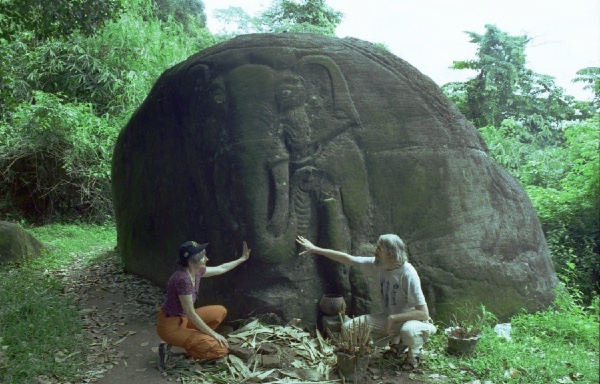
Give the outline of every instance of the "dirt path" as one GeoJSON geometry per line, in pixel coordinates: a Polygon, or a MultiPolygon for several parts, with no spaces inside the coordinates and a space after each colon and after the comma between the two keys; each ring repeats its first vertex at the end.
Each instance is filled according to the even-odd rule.
{"type": "MultiPolygon", "coordinates": [[[[165,297],[162,291],[145,280],[129,275],[123,274],[119,266],[118,256],[111,252],[107,257],[93,265],[79,268],[74,267],[65,279],[66,284],[65,293],[73,295],[81,308],[80,312],[84,320],[84,337],[90,345],[86,357],[91,366],[81,379],[85,383],[116,384],[145,384],[177,382],[179,377],[171,372],[163,373],[158,370],[158,346],[160,342],[155,330],[156,309],[165,297]]],[[[402,372],[396,369],[383,369],[372,363],[367,376],[361,382],[366,384],[419,383],[432,383],[427,374],[402,372]]],[[[184,351],[173,347],[175,353],[184,351]]],[[[231,383],[237,382],[232,378],[231,383]]]]}
{"type": "Polygon", "coordinates": [[[93,265],[73,269],[67,281],[66,293],[74,295],[79,305],[84,322],[84,335],[89,344],[89,349],[86,358],[93,368],[86,373],[84,378],[85,382],[120,384],[148,384],[169,382],[158,370],[158,346],[160,341],[155,330],[155,311],[163,297],[162,291],[144,280],[133,276],[123,274],[119,267],[118,256],[111,252],[108,257],[93,265]]]}

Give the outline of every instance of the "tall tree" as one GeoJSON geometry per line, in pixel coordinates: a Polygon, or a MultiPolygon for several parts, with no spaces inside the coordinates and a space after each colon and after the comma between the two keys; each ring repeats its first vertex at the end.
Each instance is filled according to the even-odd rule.
{"type": "Polygon", "coordinates": [[[165,21],[170,17],[172,17],[186,28],[191,24],[194,24],[201,28],[206,27],[206,16],[204,3],[200,0],[155,0],[158,10],[157,15],[161,20],[165,21]]]}
{"type": "Polygon", "coordinates": [[[600,67],[587,67],[575,72],[578,76],[571,81],[574,83],[585,83],[583,89],[590,90],[594,93],[594,99],[596,103],[600,103],[600,67]]]}
{"type": "Polygon", "coordinates": [[[333,9],[327,5],[325,0],[275,0],[272,6],[262,14],[263,24],[268,26],[267,32],[313,32],[331,36],[335,36],[335,30],[341,22],[343,17],[342,13],[333,9]]]}
{"type": "Polygon", "coordinates": [[[313,33],[331,36],[335,36],[335,30],[342,20],[343,14],[329,7],[324,0],[274,0],[271,6],[257,17],[249,16],[241,7],[230,7],[226,9],[216,11],[217,18],[232,28],[227,28],[232,34],[247,33],[271,33],[290,32],[313,33]]]}
{"type": "Polygon", "coordinates": [[[491,126],[499,127],[503,120],[510,118],[521,122],[534,132],[541,131],[561,120],[573,118],[575,111],[571,104],[575,101],[573,97],[564,95],[563,89],[557,86],[552,77],[535,73],[526,67],[525,49],[531,39],[525,35],[511,36],[492,25],[486,25],[485,33],[466,32],[470,37],[470,42],[477,44],[476,59],[453,62],[453,68],[460,70],[464,69],[475,70],[477,74],[462,85],[455,83],[445,86],[445,90],[450,92],[451,98],[460,103],[459,107],[465,115],[469,119],[478,127],[491,126]]]}

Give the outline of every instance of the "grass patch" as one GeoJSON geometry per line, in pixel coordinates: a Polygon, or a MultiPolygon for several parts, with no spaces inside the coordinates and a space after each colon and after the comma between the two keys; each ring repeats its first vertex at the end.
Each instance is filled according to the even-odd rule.
{"type": "Polygon", "coordinates": [[[84,224],[53,224],[39,227],[26,228],[29,232],[39,240],[52,246],[53,250],[48,250],[43,257],[32,261],[28,267],[41,270],[50,269],[61,269],[75,262],[86,264],[94,260],[105,251],[116,247],[116,230],[113,224],[98,225],[84,224]]]}
{"type": "Polygon", "coordinates": [[[45,278],[40,274],[36,276],[30,274],[26,276],[20,270],[15,273],[2,274],[0,281],[0,300],[3,304],[0,313],[0,333],[2,337],[2,358],[0,370],[5,383],[22,383],[31,382],[34,378],[45,376],[60,378],[72,376],[82,363],[81,348],[81,328],[77,310],[72,301],[61,295],[59,284],[53,278],[45,278]],[[71,356],[59,364],[67,356],[71,356]]]}
{"type": "Polygon", "coordinates": [[[532,314],[522,313],[511,318],[512,332],[510,341],[498,336],[490,326],[486,327],[473,355],[466,357],[452,357],[445,354],[446,338],[441,331],[431,339],[427,348],[431,355],[427,360],[426,369],[447,377],[447,382],[456,383],[487,382],[498,383],[599,383],[599,343],[598,300],[596,299],[592,308],[585,309],[577,305],[566,292],[559,295],[554,306],[548,310],[532,314]]]}
{"type": "MultiPolygon", "coordinates": [[[[5,384],[40,382],[81,382],[89,366],[86,360],[87,349],[82,336],[82,322],[73,297],[62,294],[68,269],[74,266],[84,267],[110,256],[116,243],[116,232],[114,226],[74,225],[60,225],[56,224],[27,229],[38,239],[52,245],[54,249],[45,253],[41,258],[22,264],[0,268],[0,381],[5,384]]],[[[599,383],[599,341],[598,297],[590,308],[583,308],[579,303],[577,294],[561,290],[553,307],[535,314],[521,313],[511,318],[512,332],[510,341],[498,337],[490,325],[482,327],[483,336],[472,356],[458,358],[445,353],[447,341],[442,326],[438,326],[438,333],[431,337],[425,349],[427,353],[420,380],[449,383],[599,383]]],[[[390,359],[380,359],[380,368],[393,371],[398,369],[390,359]]],[[[199,377],[189,372],[191,380],[199,377]]],[[[207,382],[222,382],[216,379],[207,382]]]]}
{"type": "Polygon", "coordinates": [[[67,382],[78,376],[85,364],[85,346],[83,341],[81,320],[73,298],[63,294],[63,272],[75,263],[88,263],[105,253],[105,249],[115,247],[116,235],[114,226],[71,225],[49,225],[36,228],[28,228],[28,231],[40,240],[53,246],[52,250],[45,251],[42,257],[23,264],[5,266],[0,269],[0,357],[0,375],[2,383],[57,382],[67,382]]]}

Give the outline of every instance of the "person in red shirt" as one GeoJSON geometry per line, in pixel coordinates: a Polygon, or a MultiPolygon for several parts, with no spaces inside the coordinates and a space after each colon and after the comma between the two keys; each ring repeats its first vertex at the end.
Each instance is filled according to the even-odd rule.
{"type": "Polygon", "coordinates": [[[208,243],[200,244],[194,241],[188,241],[180,245],[178,263],[181,267],[170,276],[167,286],[167,298],[157,312],[157,332],[159,336],[166,343],[161,343],[159,347],[160,365],[161,369],[165,368],[168,357],[168,351],[172,345],[184,348],[188,356],[198,359],[215,359],[225,356],[228,352],[228,343],[225,337],[219,334],[215,330],[225,318],[227,313],[226,308],[220,305],[212,305],[194,308],[194,303],[197,298],[201,278],[221,275],[233,269],[248,259],[250,254],[247,244],[243,241],[243,249],[241,257],[236,260],[216,266],[207,266],[208,258],[205,253],[208,243]]]}

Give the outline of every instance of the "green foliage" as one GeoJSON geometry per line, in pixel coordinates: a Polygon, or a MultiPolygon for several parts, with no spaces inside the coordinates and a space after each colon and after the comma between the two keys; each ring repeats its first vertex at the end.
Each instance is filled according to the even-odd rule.
{"type": "Polygon", "coordinates": [[[468,110],[467,118],[473,121],[477,127],[488,125],[499,126],[501,121],[508,117],[503,107],[514,103],[517,95],[514,91],[520,77],[525,71],[525,46],[529,41],[528,36],[520,36],[512,37],[492,25],[486,25],[486,33],[482,35],[472,32],[466,32],[471,38],[470,42],[478,45],[477,54],[477,60],[458,61],[453,63],[453,69],[465,69],[477,71],[477,76],[466,83],[468,110]]]}
{"type": "Polygon", "coordinates": [[[514,316],[511,320],[512,329],[510,340],[497,336],[491,326],[483,326],[483,336],[479,341],[473,354],[465,357],[455,357],[446,354],[447,336],[439,332],[430,338],[424,350],[428,354],[424,369],[445,377],[443,382],[454,383],[481,382],[506,383],[521,383],[578,382],[593,383],[598,382],[599,333],[598,314],[598,300],[596,299],[594,308],[585,309],[577,305],[567,291],[562,290],[552,308],[532,314],[525,313],[514,316]]]}
{"type": "Polygon", "coordinates": [[[108,119],[95,116],[90,105],[64,103],[59,96],[36,91],[33,95],[34,99],[32,104],[20,104],[12,115],[10,125],[0,121],[0,169],[3,169],[1,189],[12,209],[4,215],[16,212],[31,220],[47,220],[56,215],[66,218],[75,214],[83,218],[104,220],[111,212],[110,189],[110,161],[112,154],[112,148],[117,132],[111,128],[108,119]]]}
{"type": "Polygon", "coordinates": [[[5,383],[18,383],[33,382],[38,377],[71,377],[82,363],[83,356],[78,353],[82,346],[76,336],[81,334],[81,326],[78,322],[78,313],[72,301],[60,294],[60,286],[56,280],[37,274],[27,276],[28,271],[23,270],[12,273],[1,273],[0,278],[0,300],[3,304],[0,310],[0,328],[2,351],[0,357],[0,375],[5,383]]]}
{"type": "Polygon", "coordinates": [[[152,0],[130,1],[117,20],[105,22],[94,36],[84,36],[76,32],[65,38],[50,39],[40,42],[34,40],[30,34],[16,34],[11,43],[1,48],[5,52],[0,69],[9,80],[0,90],[3,100],[9,100],[3,107],[7,110],[22,102],[30,102],[33,89],[53,94],[61,93],[69,103],[91,103],[99,116],[108,113],[116,117],[124,114],[128,117],[146,96],[153,83],[164,70],[185,59],[202,48],[212,45],[214,41],[206,29],[188,25],[188,29],[174,20],[164,22],[154,17],[155,6],[152,0]]]}
{"type": "Polygon", "coordinates": [[[531,39],[525,35],[519,36],[511,36],[492,25],[485,25],[486,32],[482,34],[466,32],[471,38],[470,42],[478,45],[475,60],[455,61],[452,68],[459,70],[467,69],[476,71],[476,75],[463,84],[454,82],[442,88],[457,105],[463,114],[478,127],[490,126],[499,127],[506,118],[521,122],[532,132],[538,132],[554,128],[559,121],[576,117],[578,112],[573,105],[575,101],[572,96],[565,96],[562,88],[556,86],[552,77],[535,73],[526,68],[525,48],[531,39]]]}
{"type": "Polygon", "coordinates": [[[574,83],[583,83],[585,84],[583,88],[587,90],[591,90],[594,94],[595,103],[600,104],[600,67],[587,67],[577,71],[576,73],[578,76],[571,81],[574,83]]]}
{"type": "Polygon", "coordinates": [[[68,36],[77,30],[86,35],[92,35],[106,21],[117,17],[121,8],[121,0],[30,0],[26,1],[18,0],[0,0],[0,20],[1,32],[0,37],[10,40],[16,32],[26,31],[34,33],[35,39],[42,40],[55,36],[68,36]]]}
{"type": "Polygon", "coordinates": [[[341,22],[343,17],[342,13],[334,10],[326,4],[326,0],[275,0],[272,6],[262,14],[262,18],[263,24],[266,28],[265,32],[277,33],[278,32],[295,32],[316,33],[331,36],[335,36],[335,30],[341,22]]]}
{"type": "Polygon", "coordinates": [[[156,0],[157,8],[157,17],[164,22],[168,21],[171,17],[178,23],[182,25],[186,31],[195,28],[202,28],[206,27],[206,16],[203,2],[200,0],[156,0]]]}
{"type": "Polygon", "coordinates": [[[39,382],[83,382],[82,369],[85,365],[85,351],[87,347],[83,342],[82,329],[79,313],[73,298],[63,294],[62,273],[64,268],[75,263],[89,262],[100,255],[116,243],[116,235],[114,226],[75,225],[55,225],[28,229],[32,234],[42,241],[53,244],[56,249],[47,253],[42,257],[19,267],[11,266],[0,268],[0,361],[0,376],[4,384],[15,384],[39,382]]]}
{"type": "Polygon", "coordinates": [[[107,108],[113,116],[120,117],[123,124],[146,97],[155,81],[165,70],[186,59],[200,50],[213,45],[216,41],[205,28],[188,25],[186,30],[183,25],[172,19],[166,22],[161,21],[154,16],[154,9],[152,0],[139,0],[139,4],[127,9],[120,19],[106,24],[95,39],[90,40],[93,51],[98,53],[105,65],[117,73],[120,80],[120,84],[112,95],[112,101],[107,108]]]}
{"type": "Polygon", "coordinates": [[[231,35],[254,33],[279,33],[284,32],[307,33],[313,33],[330,36],[335,36],[335,30],[342,20],[343,14],[329,7],[324,0],[275,0],[270,8],[257,17],[250,16],[242,9],[238,7],[232,7],[214,12],[218,19],[226,24],[231,35]]]}
{"type": "Polygon", "coordinates": [[[0,37],[0,118],[8,113],[15,103],[15,99],[13,95],[23,82],[14,76],[11,65],[14,60],[15,52],[9,48],[9,43],[0,37]]]}
{"type": "Polygon", "coordinates": [[[20,79],[22,85],[13,87],[11,98],[16,102],[30,102],[32,98],[32,91],[37,90],[52,94],[62,94],[69,102],[83,102],[92,104],[99,115],[107,112],[115,96],[123,87],[123,82],[119,73],[107,64],[103,53],[90,44],[93,39],[84,37],[76,32],[70,36],[69,40],[49,39],[37,44],[28,39],[27,35],[16,34],[7,50],[12,54],[8,63],[12,79],[20,79]],[[28,60],[21,60],[24,56],[28,60]]]}
{"type": "Polygon", "coordinates": [[[110,217],[112,209],[112,198],[109,186],[112,149],[118,132],[147,95],[153,84],[163,71],[202,49],[213,44],[214,40],[206,29],[189,25],[187,30],[173,18],[163,21],[155,17],[156,7],[153,0],[129,0],[116,20],[107,21],[90,37],[74,31],[67,37],[36,40],[31,33],[15,33],[10,41],[2,45],[0,96],[0,167],[5,170],[0,175],[2,182],[0,188],[3,198],[0,202],[0,212],[10,218],[25,218],[34,222],[65,219],[104,220],[110,217]]]}
{"type": "Polygon", "coordinates": [[[546,182],[535,185],[527,185],[526,189],[541,220],[557,272],[568,287],[582,292],[585,302],[589,302],[594,293],[600,292],[600,250],[598,245],[600,241],[600,226],[598,214],[600,210],[600,165],[599,152],[600,132],[597,119],[585,122],[575,122],[567,124],[564,132],[565,142],[561,150],[561,155],[546,159],[545,166],[550,169],[560,169],[555,178],[541,177],[546,182]]]}
{"type": "Polygon", "coordinates": [[[553,132],[544,137],[543,133],[533,134],[522,125],[510,120],[505,120],[498,129],[490,126],[479,129],[487,144],[493,158],[516,177],[524,186],[537,212],[542,224],[557,273],[568,286],[583,294],[584,301],[589,303],[595,293],[600,292],[599,281],[600,267],[599,232],[600,190],[599,177],[600,173],[599,144],[600,140],[599,119],[563,123],[553,132]],[[552,135],[559,141],[553,145],[547,144],[552,135]],[[562,134],[556,138],[557,131],[562,134]]]}

